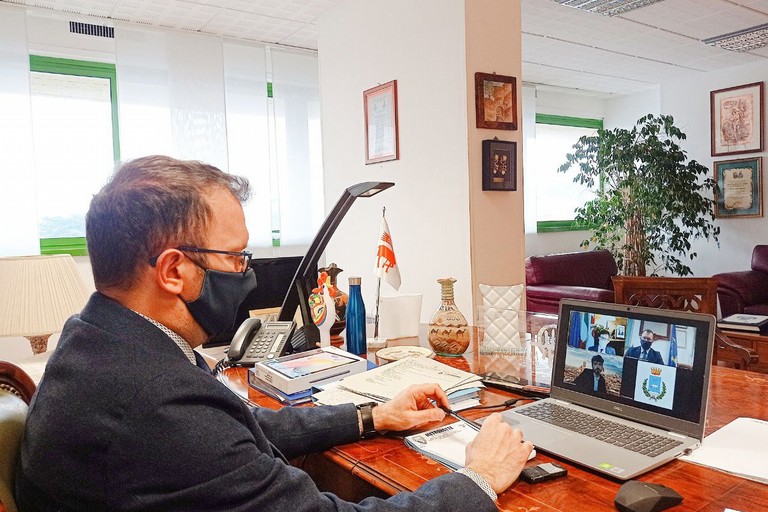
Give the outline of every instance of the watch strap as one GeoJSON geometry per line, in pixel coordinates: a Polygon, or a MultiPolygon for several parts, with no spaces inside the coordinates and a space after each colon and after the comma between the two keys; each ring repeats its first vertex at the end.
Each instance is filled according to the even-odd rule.
{"type": "Polygon", "coordinates": [[[361,422],[361,438],[366,439],[376,436],[378,433],[375,428],[374,424],[372,411],[378,404],[375,402],[368,402],[357,406],[361,422]]]}

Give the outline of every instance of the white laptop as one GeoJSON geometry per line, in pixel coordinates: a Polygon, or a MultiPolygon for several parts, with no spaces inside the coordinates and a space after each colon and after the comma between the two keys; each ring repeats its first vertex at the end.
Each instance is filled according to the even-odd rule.
{"type": "Polygon", "coordinates": [[[550,398],[503,412],[504,420],[523,431],[525,439],[531,441],[536,448],[621,480],[627,480],[665,463],[698,447],[703,439],[716,318],[710,315],[565,299],[561,301],[550,398]]]}

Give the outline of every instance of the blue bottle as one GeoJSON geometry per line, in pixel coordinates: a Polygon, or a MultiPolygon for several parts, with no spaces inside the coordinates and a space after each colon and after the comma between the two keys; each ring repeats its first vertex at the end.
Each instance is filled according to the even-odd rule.
{"type": "Polygon", "coordinates": [[[366,317],[365,308],[361,292],[361,277],[349,277],[349,298],[346,311],[346,340],[347,350],[351,353],[359,355],[367,353],[366,334],[366,317]]]}

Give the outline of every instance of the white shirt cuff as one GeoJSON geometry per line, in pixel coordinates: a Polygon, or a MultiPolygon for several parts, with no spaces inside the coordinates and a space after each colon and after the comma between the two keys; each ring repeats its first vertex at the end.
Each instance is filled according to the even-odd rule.
{"type": "Polygon", "coordinates": [[[488,481],[475,471],[469,468],[464,467],[456,472],[462,474],[470,478],[474,482],[494,501],[496,501],[498,497],[494,490],[492,488],[488,481]]]}

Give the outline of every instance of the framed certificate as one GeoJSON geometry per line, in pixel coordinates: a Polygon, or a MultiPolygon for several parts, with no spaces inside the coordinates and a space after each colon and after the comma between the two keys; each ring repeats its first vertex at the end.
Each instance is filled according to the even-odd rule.
{"type": "Polygon", "coordinates": [[[365,135],[366,150],[364,163],[368,164],[399,159],[398,133],[397,94],[397,81],[395,80],[364,91],[365,135]]]}
{"type": "Polygon", "coordinates": [[[718,188],[715,195],[715,217],[721,218],[736,217],[762,217],[761,157],[715,162],[715,178],[718,188]]]}

